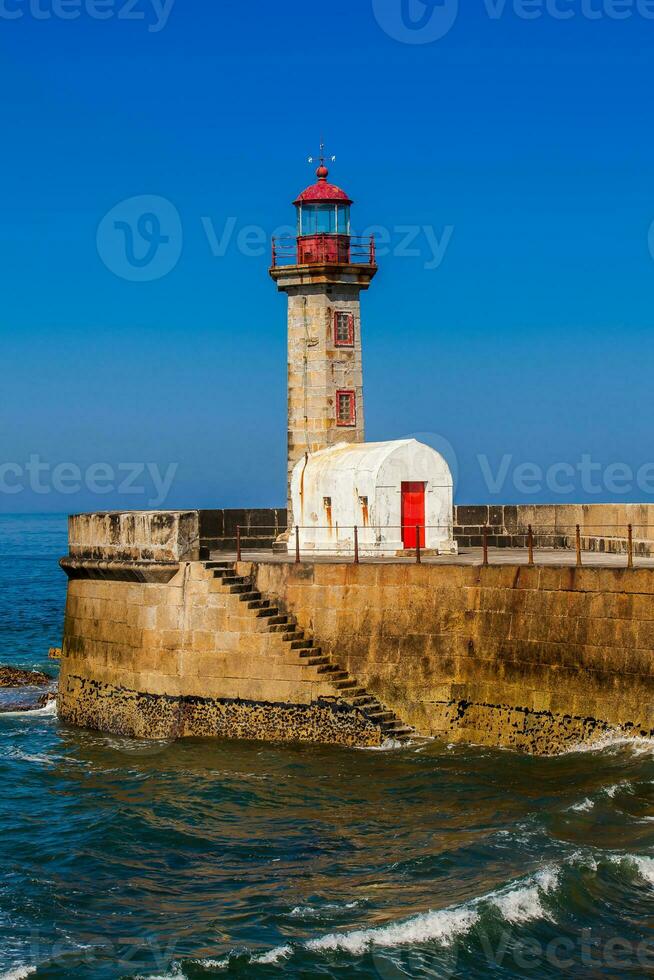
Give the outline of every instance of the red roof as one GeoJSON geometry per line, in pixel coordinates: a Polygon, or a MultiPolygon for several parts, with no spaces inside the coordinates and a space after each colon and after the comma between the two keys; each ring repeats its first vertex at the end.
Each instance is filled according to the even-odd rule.
{"type": "Polygon", "coordinates": [[[317,171],[318,181],[303,191],[294,202],[295,205],[306,203],[328,203],[336,201],[349,205],[353,203],[347,194],[342,189],[335,185],[327,182],[328,172],[327,167],[321,166],[317,171]]]}

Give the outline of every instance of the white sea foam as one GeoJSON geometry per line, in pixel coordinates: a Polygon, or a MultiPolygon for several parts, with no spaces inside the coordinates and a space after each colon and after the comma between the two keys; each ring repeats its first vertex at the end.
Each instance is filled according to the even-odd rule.
{"type": "Polygon", "coordinates": [[[290,916],[297,918],[305,918],[320,917],[327,913],[334,911],[338,912],[355,908],[359,906],[362,902],[356,901],[342,904],[336,903],[327,903],[322,906],[297,906],[291,910],[290,916]]]}
{"type": "Polygon", "coordinates": [[[556,868],[547,868],[528,879],[519,887],[497,893],[490,898],[491,904],[499,910],[505,920],[514,924],[520,924],[537,919],[551,919],[550,915],[543,907],[541,900],[543,895],[552,892],[558,885],[560,871],[556,868]]]}
{"type": "Polygon", "coordinates": [[[594,801],[589,798],[586,798],[581,802],[570,807],[570,811],[581,812],[586,812],[591,810],[595,806],[594,801]]]}
{"type": "Polygon", "coordinates": [[[562,750],[558,755],[582,754],[596,752],[604,752],[612,750],[618,751],[627,748],[637,755],[654,753],[654,739],[637,736],[632,737],[616,733],[608,733],[595,741],[588,743],[579,743],[562,750]]]}
{"type": "Polygon", "coordinates": [[[590,851],[577,850],[566,859],[565,860],[565,864],[578,866],[589,869],[593,871],[597,871],[598,865],[596,858],[590,851]]]}
{"type": "MultiPolygon", "coordinates": [[[[57,702],[53,700],[49,702],[44,707],[23,711],[0,712],[0,720],[3,718],[33,718],[38,716],[45,717],[57,717],[57,702]]],[[[0,980],[4,979],[0,975],[0,980]]]]}
{"type": "Polygon", "coordinates": [[[385,740],[380,746],[364,746],[356,747],[361,751],[373,751],[380,752],[391,751],[411,747],[413,743],[409,742],[401,742],[390,738],[385,740]]]}
{"type": "Polygon", "coordinates": [[[28,966],[22,966],[1,974],[0,975],[0,980],[23,980],[36,972],[36,967],[28,966]]]}
{"type": "Polygon", "coordinates": [[[172,963],[170,972],[163,974],[143,976],[145,975],[138,975],[134,980],[185,980],[185,974],[178,963],[172,963]]]}
{"type": "Polygon", "coordinates": [[[607,788],[603,791],[611,798],[614,798],[620,790],[633,791],[632,784],[628,781],[623,781],[607,788]]]}
{"type": "MultiPolygon", "coordinates": [[[[290,957],[293,952],[293,948],[289,945],[283,945],[272,949],[264,953],[249,956],[249,964],[273,965],[290,957]]],[[[229,968],[233,955],[230,955],[220,960],[207,959],[201,960],[195,960],[194,964],[200,966],[201,968],[214,970],[219,969],[223,970],[229,968]]]]}
{"type": "Polygon", "coordinates": [[[370,947],[392,947],[432,941],[448,945],[458,936],[469,931],[479,919],[479,913],[472,907],[461,907],[423,913],[402,922],[394,923],[381,927],[352,931],[348,933],[333,933],[305,943],[307,949],[318,952],[333,951],[345,951],[358,956],[370,947]]]}
{"type": "Polygon", "coordinates": [[[284,945],[273,949],[266,953],[254,956],[250,962],[265,965],[274,964],[291,956],[293,951],[291,945],[284,945]]]}

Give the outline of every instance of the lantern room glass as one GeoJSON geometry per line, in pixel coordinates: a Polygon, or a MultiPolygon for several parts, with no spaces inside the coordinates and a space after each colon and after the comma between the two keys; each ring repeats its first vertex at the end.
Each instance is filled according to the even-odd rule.
{"type": "Polygon", "coordinates": [[[303,204],[298,206],[298,235],[303,236],[326,234],[350,235],[350,205],[338,204],[303,204]]]}

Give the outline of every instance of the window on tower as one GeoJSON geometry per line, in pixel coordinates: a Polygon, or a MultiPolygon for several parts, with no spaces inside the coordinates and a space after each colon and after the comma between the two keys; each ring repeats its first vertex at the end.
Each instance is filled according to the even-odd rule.
{"type": "Polygon", "coordinates": [[[336,392],[336,417],[338,426],[356,426],[356,395],[354,390],[340,390],[336,392]]]}
{"type": "Polygon", "coordinates": [[[336,346],[343,347],[350,347],[354,346],[354,317],[353,313],[336,311],[334,317],[334,341],[336,346]]]}

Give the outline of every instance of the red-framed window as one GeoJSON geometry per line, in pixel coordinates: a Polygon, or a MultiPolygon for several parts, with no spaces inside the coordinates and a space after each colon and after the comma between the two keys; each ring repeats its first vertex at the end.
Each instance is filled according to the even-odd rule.
{"type": "Polygon", "coordinates": [[[334,342],[336,347],[350,347],[354,346],[354,314],[349,312],[341,311],[335,311],[334,316],[334,342]]]}
{"type": "Polygon", "coordinates": [[[352,390],[338,390],[336,393],[336,414],[337,426],[356,426],[356,393],[352,390]]]}

